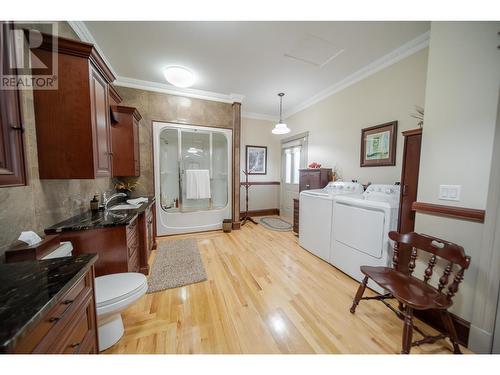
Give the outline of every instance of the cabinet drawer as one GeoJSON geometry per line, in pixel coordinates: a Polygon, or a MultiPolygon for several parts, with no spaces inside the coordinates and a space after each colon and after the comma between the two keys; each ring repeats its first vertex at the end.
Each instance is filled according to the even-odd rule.
{"type": "Polygon", "coordinates": [[[95,334],[93,329],[94,323],[93,324],[94,315],[91,309],[93,309],[93,300],[90,296],[87,300],[74,315],[72,322],[70,322],[66,330],[67,334],[63,337],[54,349],[54,353],[73,354],[81,353],[84,348],[85,341],[90,337],[95,339],[95,334]]]}
{"type": "Polygon", "coordinates": [[[47,348],[58,339],[57,335],[68,323],[71,319],[71,316],[84,299],[91,294],[91,288],[92,282],[88,274],[76,283],[53,309],[48,312],[45,317],[16,347],[15,351],[18,353],[42,352],[47,352],[47,348]]]}

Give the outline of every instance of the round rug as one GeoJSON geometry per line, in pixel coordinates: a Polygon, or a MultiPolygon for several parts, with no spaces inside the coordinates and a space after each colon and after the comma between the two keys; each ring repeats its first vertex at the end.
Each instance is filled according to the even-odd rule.
{"type": "Polygon", "coordinates": [[[291,231],[293,226],[289,223],[278,217],[262,217],[258,219],[258,222],[266,228],[275,231],[291,231]]]}

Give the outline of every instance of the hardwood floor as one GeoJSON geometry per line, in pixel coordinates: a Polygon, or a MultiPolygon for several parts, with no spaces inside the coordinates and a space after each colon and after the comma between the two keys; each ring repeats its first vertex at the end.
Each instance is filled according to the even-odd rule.
{"type": "MultiPolygon", "coordinates": [[[[241,230],[227,234],[218,232],[170,237],[159,239],[159,243],[188,236],[197,238],[200,251],[208,276],[208,281],[146,295],[123,313],[125,332],[123,339],[104,353],[356,353],[400,353],[403,323],[379,301],[361,301],[354,316],[349,311],[358,283],[335,268],[302,249],[292,232],[274,232],[248,222],[241,230]]],[[[412,353],[451,353],[451,346],[447,340],[412,348],[412,353]]],[[[427,332],[434,333],[433,329],[416,320],[417,324],[427,332]]]]}

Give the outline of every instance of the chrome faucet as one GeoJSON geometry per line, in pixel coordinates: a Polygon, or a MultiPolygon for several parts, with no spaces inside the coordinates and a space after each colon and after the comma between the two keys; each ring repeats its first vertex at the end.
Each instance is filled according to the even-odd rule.
{"type": "Polygon", "coordinates": [[[116,198],[120,197],[124,197],[128,196],[124,193],[116,193],[112,195],[108,198],[106,192],[104,192],[103,195],[103,205],[105,210],[107,210],[107,207],[110,201],[116,198]]]}

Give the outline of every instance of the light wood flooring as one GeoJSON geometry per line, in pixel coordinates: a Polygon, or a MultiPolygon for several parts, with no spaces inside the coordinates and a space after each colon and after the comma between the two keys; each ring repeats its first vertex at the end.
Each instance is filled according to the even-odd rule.
{"type": "MultiPolygon", "coordinates": [[[[348,353],[399,353],[401,349],[402,323],[390,310],[377,301],[361,301],[354,316],[349,311],[358,283],[335,268],[301,248],[292,232],[274,232],[248,222],[242,229],[228,234],[217,232],[189,235],[196,238],[209,280],[200,283],[146,295],[122,314],[126,331],[122,339],[105,353],[348,353]]],[[[442,341],[413,348],[411,353],[450,353],[451,346],[448,341],[442,341]]],[[[428,333],[436,332],[416,319],[416,323],[428,333]]],[[[160,243],[189,236],[185,235],[159,239],[160,243]]],[[[414,339],[420,338],[415,332],[414,339]]]]}

